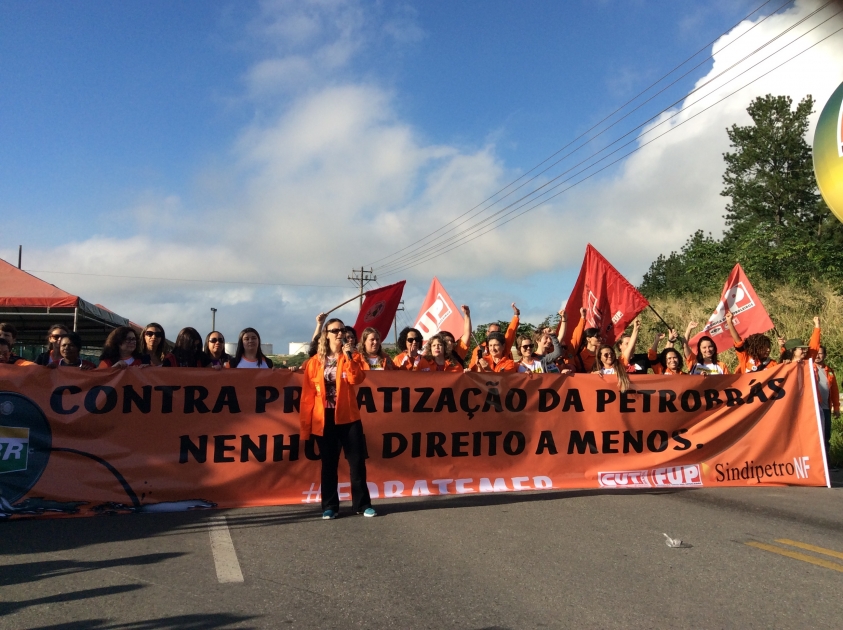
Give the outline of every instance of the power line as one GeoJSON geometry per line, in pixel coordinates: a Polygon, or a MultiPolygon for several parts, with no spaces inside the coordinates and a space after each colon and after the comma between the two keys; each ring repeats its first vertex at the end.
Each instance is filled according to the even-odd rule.
{"type": "MultiPolygon", "coordinates": [[[[607,146],[581,161],[576,164],[564,172],[550,180],[538,188],[498,211],[492,215],[461,231],[453,235],[449,238],[436,244],[432,244],[414,255],[406,255],[390,263],[388,263],[381,269],[382,275],[388,276],[426,261],[451,250],[474,239],[464,240],[469,236],[484,227],[484,223],[488,223],[494,219],[494,223],[498,222],[502,219],[530,203],[537,201],[537,197],[531,200],[529,198],[535,195],[541,190],[571,171],[591,160],[601,153],[606,151],[625,137],[655,119],[659,114],[658,114],[615,140],[607,146]],[[519,203],[522,203],[512,210],[495,219],[496,217],[519,203]],[[450,243],[455,243],[453,246],[449,247],[450,243]],[[434,254],[437,250],[440,254],[434,254]],[[440,251],[446,247],[445,251],[440,251]],[[460,241],[466,241],[461,244],[460,241]]],[[[697,88],[694,92],[698,91],[704,86],[709,84],[723,75],[726,71],[730,70],[747,59],[815,14],[830,3],[826,3],[821,7],[795,24],[792,25],[760,47],[734,64],[728,69],[697,88]]],[[[840,13],[840,10],[834,14],[784,46],[735,76],[716,88],[719,89],[731,82],[783,50],[840,13]]],[[[551,187],[539,196],[539,198],[547,194],[561,185],[573,179],[587,170],[597,165],[633,142],[640,139],[643,135],[638,138],[624,144],[619,147],[607,155],[603,157],[570,176],[561,182],[551,187]]],[[[714,92],[710,92],[691,103],[687,104],[685,108],[676,112],[671,116],[664,120],[654,127],[646,131],[644,135],[651,132],[671,119],[681,113],[686,113],[689,108],[699,102],[711,95],[714,92]]],[[[799,55],[800,53],[773,68],[775,69],[799,55]]],[[[546,199],[532,208],[547,202],[550,199],[546,199]]],[[[480,235],[487,234],[489,230],[484,230],[480,235]]],[[[738,90],[742,89],[753,82],[753,80],[738,90]]],[[[686,99],[687,95],[674,104],[686,99]]],[[[638,148],[642,148],[651,142],[648,142],[638,148]]],[[[495,227],[498,227],[510,221],[504,222],[495,227]]],[[[585,180],[581,180],[573,185],[576,185],[585,180]]],[[[605,170],[605,167],[597,171],[598,172],[605,170]]],[[[615,160],[610,164],[614,164],[619,160],[615,160]]],[[[558,194],[549,198],[551,199],[559,195],[558,194]]],[[[590,177],[597,173],[592,173],[590,177]]],[[[565,189],[569,190],[572,186],[565,189]]],[[[631,155],[631,152],[625,155],[631,155]]],[[[770,73],[765,73],[763,76],[770,73]]],[[[521,216],[522,213],[516,216],[521,216]]]]}
{"type": "MultiPolygon", "coordinates": [[[[601,125],[635,101],[717,41],[724,35],[759,11],[773,0],[766,0],[734,25],[679,64],[648,87],[551,155],[518,178],[508,184],[477,205],[427,235],[405,247],[389,255],[370,263],[370,267],[378,262],[389,259],[406,250],[424,243],[428,238],[441,231],[459,219],[469,214],[515,184],[554,157],[601,125]]],[[[787,0],[782,5],[725,46],[724,49],[742,37],[757,26],[786,6],[791,4],[794,0],[787,0]]],[[[570,153],[537,174],[496,202],[497,203],[530,182],[567,157],[570,153]]],[[[710,55],[696,66],[674,81],[669,87],[714,56],[710,55]]],[[[598,136],[620,122],[619,120],[599,133],[598,136]]],[[[666,87],[645,103],[664,91],[666,87]]],[[[641,107],[643,103],[632,111],[641,107]]]]}
{"type": "Polygon", "coordinates": [[[138,276],[126,275],[104,274],[100,274],[76,272],[65,272],[49,270],[23,270],[29,273],[40,273],[83,276],[149,280],[182,282],[224,284],[276,286],[314,287],[321,288],[345,288],[341,285],[328,285],[260,282],[246,281],[237,281],[193,279],[138,276]]]}
{"type": "MultiPolygon", "coordinates": [[[[773,72],[843,30],[841,27],[815,43],[784,61],[770,70],[760,75],[746,84],[696,113],[659,135],[591,173],[548,198],[537,203],[511,218],[496,225],[491,225],[484,231],[461,243],[457,243],[445,250],[418,261],[412,261],[383,275],[389,276],[419,265],[445,254],[486,234],[533,210],[603,171],[659,139],[689,121],[734,95],[750,85],[773,72]]],[[[499,218],[498,221],[522,208],[529,203],[529,201],[499,218]]],[[[569,179],[581,174],[596,164],[596,163],[581,170],[569,179]]],[[[618,148],[613,154],[632,143],[634,140],[618,148]]],[[[823,22],[824,23],[839,14],[839,11],[823,22]]]]}

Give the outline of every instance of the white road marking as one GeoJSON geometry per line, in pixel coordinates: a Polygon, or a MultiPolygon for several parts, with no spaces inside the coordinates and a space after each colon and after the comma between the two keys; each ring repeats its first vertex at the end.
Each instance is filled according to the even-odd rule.
{"type": "Polygon", "coordinates": [[[214,560],[218,583],[240,583],[244,582],[243,576],[226,520],[225,516],[215,516],[210,518],[209,525],[210,542],[214,560]]]}

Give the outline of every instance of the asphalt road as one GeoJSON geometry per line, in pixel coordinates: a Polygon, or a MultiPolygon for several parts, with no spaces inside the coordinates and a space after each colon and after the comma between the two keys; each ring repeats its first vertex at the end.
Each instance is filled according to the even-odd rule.
{"type": "Polygon", "coordinates": [[[0,522],[0,628],[132,628],[454,628],[477,629],[564,628],[780,628],[837,627],[843,615],[843,475],[837,474],[834,488],[707,489],[654,492],[559,491],[375,502],[382,515],[374,519],[353,516],[323,523],[313,506],[73,519],[0,522]],[[663,532],[686,542],[683,548],[668,548],[663,532]],[[243,582],[219,582],[232,576],[231,558],[243,582]],[[224,555],[228,533],[234,546],[224,555]],[[223,515],[228,528],[214,520],[223,515]]]}

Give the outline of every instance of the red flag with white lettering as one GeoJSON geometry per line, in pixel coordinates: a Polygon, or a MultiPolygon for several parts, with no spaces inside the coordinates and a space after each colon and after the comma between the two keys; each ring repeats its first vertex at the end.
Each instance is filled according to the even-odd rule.
{"type": "Polygon", "coordinates": [[[644,296],[639,293],[592,245],[588,244],[580,274],[565,307],[568,324],[568,339],[580,319],[580,308],[587,308],[585,328],[598,328],[604,341],[614,343],[633,320],[649,303],[644,296]]]}
{"type": "Polygon", "coordinates": [[[415,326],[422,333],[424,340],[428,339],[440,331],[444,331],[452,333],[455,339],[459,339],[463,333],[464,319],[460,310],[450,297],[436,277],[434,277],[426,297],[417,316],[415,326]]]}
{"type": "Polygon", "coordinates": [[[736,264],[730,273],[723,290],[719,304],[702,331],[693,337],[689,342],[691,346],[695,351],[700,338],[705,335],[710,336],[721,351],[731,346],[733,342],[730,333],[723,325],[727,308],[733,315],[733,323],[739,335],[744,339],[750,334],[767,332],[775,327],[740,265],[736,264]]]}
{"type": "Polygon", "coordinates": [[[354,326],[358,336],[362,335],[363,330],[368,327],[375,327],[379,332],[382,340],[386,339],[396,314],[403,292],[405,281],[400,282],[368,291],[364,294],[363,304],[354,326]]]}

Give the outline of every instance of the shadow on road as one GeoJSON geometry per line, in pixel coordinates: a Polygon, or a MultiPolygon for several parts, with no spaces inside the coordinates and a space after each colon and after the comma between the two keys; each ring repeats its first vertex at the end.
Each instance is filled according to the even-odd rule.
{"type": "Polygon", "coordinates": [[[5,586],[35,582],[40,580],[108,568],[146,565],[160,562],[184,555],[184,553],[158,553],[137,556],[99,561],[54,560],[6,565],[0,565],[0,586],[5,586]]]}
{"type": "Polygon", "coordinates": [[[129,584],[82,590],[27,600],[17,601],[0,601],[0,617],[12,614],[26,608],[35,606],[68,602],[120,594],[145,588],[145,585],[129,584]]]}
{"type": "MultiPolygon", "coordinates": [[[[119,629],[130,630],[196,630],[225,628],[248,621],[257,617],[222,613],[216,614],[197,614],[173,616],[134,622],[122,623],[113,623],[105,619],[95,619],[65,623],[34,628],[33,630],[115,630],[119,629]]],[[[239,625],[236,627],[249,629],[248,626],[239,625]]]]}

